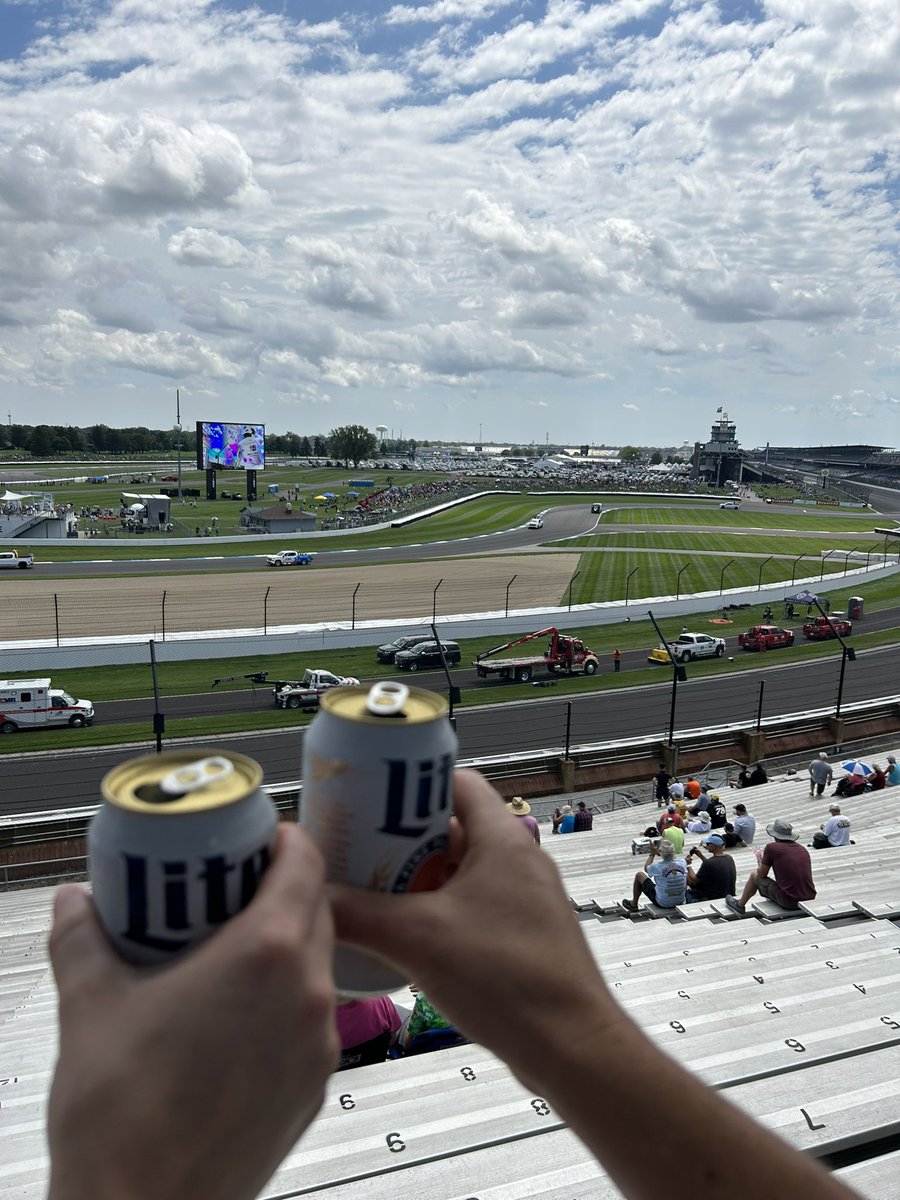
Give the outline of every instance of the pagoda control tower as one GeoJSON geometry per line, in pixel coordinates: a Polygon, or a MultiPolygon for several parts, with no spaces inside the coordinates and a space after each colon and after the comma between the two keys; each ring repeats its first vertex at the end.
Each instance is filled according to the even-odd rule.
{"type": "Polygon", "coordinates": [[[721,406],[717,410],[717,418],[712,426],[710,439],[705,443],[695,443],[692,465],[694,478],[706,480],[711,486],[721,487],[728,481],[741,482],[743,469],[743,455],[736,438],[736,425],[721,406]]]}

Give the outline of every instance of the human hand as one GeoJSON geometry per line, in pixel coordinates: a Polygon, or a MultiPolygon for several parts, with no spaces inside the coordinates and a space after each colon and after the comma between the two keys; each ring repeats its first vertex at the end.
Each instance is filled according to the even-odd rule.
{"type": "Polygon", "coordinates": [[[136,968],[118,958],[101,928],[87,892],[70,885],[58,890],[49,951],[59,990],[60,1052],[50,1099],[48,1124],[51,1164],[50,1200],[140,1200],[163,1197],[167,1200],[234,1200],[255,1196],[320,1108],[327,1079],[339,1059],[331,968],[333,930],[323,888],[324,870],[318,850],[297,826],[279,828],[275,857],[252,903],[201,946],[162,968],[136,968]]]}
{"type": "Polygon", "coordinates": [[[528,1045],[553,1035],[561,1011],[577,1024],[576,1014],[583,1012],[587,1028],[593,1029],[622,1019],[595,966],[551,859],[534,847],[528,830],[506,812],[498,794],[474,771],[456,771],[453,788],[456,818],[451,827],[451,875],[437,891],[399,895],[335,886],[329,887],[338,940],[372,951],[418,983],[435,1007],[469,1037],[491,1048],[523,1077],[532,1067],[528,1045]]]}

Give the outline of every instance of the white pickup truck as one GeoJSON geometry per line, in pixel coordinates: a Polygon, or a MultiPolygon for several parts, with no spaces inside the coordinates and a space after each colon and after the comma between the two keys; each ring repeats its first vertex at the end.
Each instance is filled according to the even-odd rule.
{"type": "MultiPolygon", "coordinates": [[[[723,656],[725,652],[725,639],[702,633],[684,632],[669,642],[675,662],[684,663],[697,659],[723,656]]],[[[661,645],[651,651],[648,657],[649,662],[669,663],[671,659],[664,645],[661,645]]]]}
{"type": "Polygon", "coordinates": [[[94,708],[90,700],[76,699],[61,689],[53,689],[49,678],[19,680],[0,680],[0,734],[11,734],[20,729],[52,725],[67,725],[73,727],[80,727],[90,724],[94,718],[94,708]]]}
{"type": "Polygon", "coordinates": [[[268,565],[277,567],[286,566],[300,566],[312,564],[314,554],[310,552],[303,552],[296,550],[283,550],[272,555],[267,556],[266,560],[268,565]]]}
{"type": "Polygon", "coordinates": [[[10,551],[0,551],[0,569],[26,569],[33,568],[35,563],[34,556],[32,553],[22,554],[14,550],[10,551]]]}
{"type": "Polygon", "coordinates": [[[330,688],[342,686],[354,686],[359,684],[358,678],[338,676],[326,670],[307,669],[300,681],[278,681],[274,684],[273,691],[276,706],[283,708],[302,709],[317,709],[321,695],[330,688]]]}

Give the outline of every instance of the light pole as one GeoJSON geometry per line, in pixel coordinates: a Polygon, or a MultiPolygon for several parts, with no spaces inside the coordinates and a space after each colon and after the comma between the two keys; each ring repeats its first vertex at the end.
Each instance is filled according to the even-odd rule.
{"type": "Polygon", "coordinates": [[[758,576],[758,582],[757,591],[759,592],[761,589],[761,583],[763,570],[765,565],[775,556],[771,555],[764,559],[760,566],[758,576]]]}
{"type": "Polygon", "coordinates": [[[858,547],[852,547],[845,555],[845,561],[843,575],[845,577],[847,573],[848,569],[849,559],[856,551],[858,547]]]}
{"type": "Polygon", "coordinates": [[[725,572],[730,565],[735,561],[732,559],[727,562],[722,568],[720,575],[720,596],[722,595],[724,586],[724,576],[725,572]]]}
{"type": "Polygon", "coordinates": [[[688,563],[681,567],[677,573],[676,582],[676,602],[680,597],[680,579],[683,572],[692,564],[688,563]]]}
{"type": "Polygon", "coordinates": [[[669,655],[673,670],[672,689],[670,705],[670,715],[668,737],[668,742],[671,752],[674,753],[674,732],[677,691],[677,684],[687,680],[687,675],[684,667],[677,664],[670,645],[664,636],[652,612],[648,610],[648,615],[661,642],[669,655]]]}
{"type": "Polygon", "coordinates": [[[793,561],[792,566],[792,571],[790,584],[792,588],[795,581],[795,576],[797,564],[806,556],[800,555],[793,561]]]}
{"type": "MultiPolygon", "coordinates": [[[[840,643],[842,651],[835,715],[835,721],[840,720],[846,661],[855,661],[856,653],[854,648],[846,644],[836,627],[832,626],[835,636],[840,643]]],[[[813,602],[823,618],[828,619],[828,615],[817,598],[813,602]]]]}
{"type": "Polygon", "coordinates": [[[180,413],[180,390],[176,388],[176,423],[174,427],[176,434],[177,474],[177,480],[178,502],[182,503],[182,478],[181,455],[181,439],[182,427],[180,413]]]}
{"type": "Polygon", "coordinates": [[[627,607],[629,601],[630,579],[635,575],[639,568],[637,566],[629,572],[626,578],[625,591],[625,607],[627,607]]]}

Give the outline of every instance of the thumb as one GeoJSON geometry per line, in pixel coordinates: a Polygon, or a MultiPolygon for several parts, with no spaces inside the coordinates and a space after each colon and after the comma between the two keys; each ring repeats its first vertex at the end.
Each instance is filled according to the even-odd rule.
{"type": "Polygon", "coordinates": [[[93,986],[101,985],[104,978],[121,966],[99,922],[94,906],[88,893],[77,885],[69,884],[58,888],[54,902],[54,919],[48,943],[49,955],[60,994],[69,993],[88,982],[93,986]]]}

